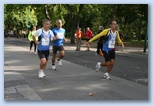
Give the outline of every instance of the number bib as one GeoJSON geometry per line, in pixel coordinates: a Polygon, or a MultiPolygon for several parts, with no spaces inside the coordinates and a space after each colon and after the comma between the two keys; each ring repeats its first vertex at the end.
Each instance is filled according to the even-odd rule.
{"type": "Polygon", "coordinates": [[[64,38],[64,34],[62,33],[57,33],[58,39],[63,39],[64,38]]]}
{"type": "Polygon", "coordinates": [[[114,48],[115,46],[115,41],[109,41],[109,46],[107,47],[111,48],[114,48]]]}
{"type": "Polygon", "coordinates": [[[49,44],[49,38],[42,38],[42,45],[44,46],[48,46],[49,44]]]}

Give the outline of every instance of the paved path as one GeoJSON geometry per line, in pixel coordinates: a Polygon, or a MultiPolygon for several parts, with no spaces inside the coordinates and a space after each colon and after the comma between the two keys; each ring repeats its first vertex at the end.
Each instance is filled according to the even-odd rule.
{"type": "MultiPolygon", "coordinates": [[[[48,64],[45,72],[46,76],[46,78],[42,79],[38,79],[37,75],[38,75],[39,64],[39,60],[37,55],[31,54],[29,53],[28,48],[22,46],[22,44],[17,46],[12,44],[11,42],[7,42],[4,46],[4,53],[5,51],[4,58],[4,99],[7,100],[149,100],[148,90],[148,86],[144,85],[134,82],[126,80],[122,78],[111,75],[112,79],[113,80],[107,80],[102,78],[102,74],[95,72],[95,70],[81,65],[70,62],[66,60],[62,60],[63,65],[64,66],[60,67],[57,66],[57,70],[55,71],[51,70],[50,66],[51,62],[50,60],[48,64]],[[88,93],[93,93],[93,95],[88,97],[88,93]]],[[[65,50],[69,50],[71,47],[66,46],[65,50]]],[[[7,41],[7,39],[4,40],[7,41]]]]}

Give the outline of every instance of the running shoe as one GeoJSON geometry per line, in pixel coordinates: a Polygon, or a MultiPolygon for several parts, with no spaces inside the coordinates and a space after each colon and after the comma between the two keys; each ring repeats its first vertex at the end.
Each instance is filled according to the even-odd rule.
{"type": "Polygon", "coordinates": [[[41,73],[43,77],[47,76],[45,75],[43,70],[42,69],[41,73]]]}
{"type": "Polygon", "coordinates": [[[61,60],[58,60],[58,65],[61,66],[62,66],[62,64],[61,60]]]}
{"type": "Polygon", "coordinates": [[[108,75],[110,74],[106,72],[105,74],[104,72],[104,78],[110,80],[112,78],[108,75]]]}
{"type": "Polygon", "coordinates": [[[55,65],[53,65],[51,66],[52,70],[56,70],[56,69],[55,65]]]}
{"type": "Polygon", "coordinates": [[[95,68],[97,73],[98,71],[99,73],[99,70],[101,66],[100,67],[101,63],[99,62],[98,61],[95,68]]]}
{"type": "Polygon", "coordinates": [[[40,69],[38,76],[38,78],[41,78],[39,79],[43,78],[42,71],[40,69]]]}
{"type": "Polygon", "coordinates": [[[36,55],[37,53],[38,52],[33,53],[36,55]]]}

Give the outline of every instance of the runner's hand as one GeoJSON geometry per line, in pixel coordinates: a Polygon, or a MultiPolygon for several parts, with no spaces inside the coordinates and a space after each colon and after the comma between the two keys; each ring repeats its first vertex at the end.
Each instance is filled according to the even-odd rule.
{"type": "Polygon", "coordinates": [[[53,40],[56,40],[57,38],[58,37],[53,37],[53,40]]]}
{"type": "Polygon", "coordinates": [[[36,41],[36,43],[35,41],[36,45],[40,44],[40,42],[36,41]]]}

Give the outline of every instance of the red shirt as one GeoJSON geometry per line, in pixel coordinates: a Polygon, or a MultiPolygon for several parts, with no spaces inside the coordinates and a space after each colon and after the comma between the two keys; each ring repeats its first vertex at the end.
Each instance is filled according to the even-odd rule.
{"type": "Polygon", "coordinates": [[[86,33],[86,38],[90,38],[88,39],[92,38],[92,31],[91,30],[87,30],[86,33]]]}

